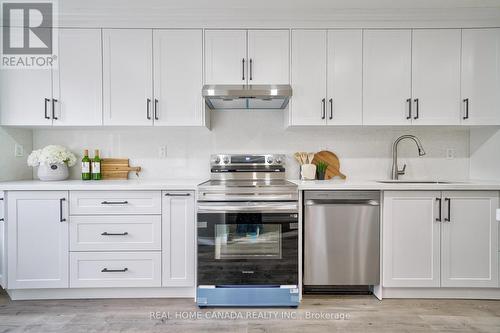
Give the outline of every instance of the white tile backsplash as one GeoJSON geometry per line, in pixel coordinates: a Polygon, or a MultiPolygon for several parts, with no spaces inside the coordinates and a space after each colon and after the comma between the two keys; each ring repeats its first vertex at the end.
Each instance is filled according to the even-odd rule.
{"type": "MultiPolygon", "coordinates": [[[[400,163],[407,163],[407,178],[431,178],[464,179],[469,177],[469,130],[465,128],[435,127],[307,127],[284,129],[283,111],[212,111],[212,131],[202,128],[117,128],[83,129],[35,129],[33,135],[34,148],[39,148],[49,144],[63,144],[79,154],[86,148],[91,150],[100,149],[104,157],[130,157],[132,165],[144,167],[140,178],[176,178],[207,177],[209,173],[209,156],[213,153],[284,153],[288,155],[287,168],[289,178],[298,177],[298,166],[292,156],[295,151],[315,151],[327,149],[336,153],[340,159],[342,172],[352,179],[375,179],[386,178],[390,175],[392,142],[399,136],[405,134],[414,134],[420,138],[427,153],[424,157],[417,157],[417,151],[413,142],[401,142],[400,147],[400,163]],[[456,157],[450,160],[446,159],[446,148],[455,148],[456,157]],[[167,157],[162,160],[159,156],[159,149],[162,145],[167,147],[167,157]]],[[[80,170],[77,166],[71,170],[71,178],[78,178],[80,170]]]]}

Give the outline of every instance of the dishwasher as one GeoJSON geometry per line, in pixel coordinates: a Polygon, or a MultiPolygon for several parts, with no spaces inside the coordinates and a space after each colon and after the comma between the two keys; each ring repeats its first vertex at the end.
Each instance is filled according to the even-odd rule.
{"type": "Polygon", "coordinates": [[[323,293],[327,294],[336,293],[346,294],[353,293],[370,293],[370,286],[379,284],[380,276],[380,192],[376,191],[305,191],[304,196],[304,249],[303,254],[304,266],[303,281],[305,293],[323,293]]]}

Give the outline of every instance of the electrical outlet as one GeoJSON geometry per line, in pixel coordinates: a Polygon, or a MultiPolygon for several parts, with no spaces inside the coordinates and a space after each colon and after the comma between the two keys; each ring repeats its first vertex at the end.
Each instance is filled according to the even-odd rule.
{"type": "Polygon", "coordinates": [[[167,147],[166,145],[164,146],[160,146],[159,149],[159,158],[162,158],[163,159],[167,157],[167,147]]]}
{"type": "Polygon", "coordinates": [[[455,158],[456,156],[456,150],[453,148],[447,148],[446,151],[446,159],[450,160],[455,158]]]}
{"type": "Polygon", "coordinates": [[[24,149],[23,145],[17,144],[15,144],[15,157],[23,157],[24,155],[24,149]]]}

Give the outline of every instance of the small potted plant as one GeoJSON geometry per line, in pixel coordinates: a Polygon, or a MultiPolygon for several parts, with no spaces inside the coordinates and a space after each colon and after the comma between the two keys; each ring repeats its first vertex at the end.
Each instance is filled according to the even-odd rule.
{"type": "Polygon", "coordinates": [[[326,169],[328,168],[328,164],[327,163],[322,161],[318,161],[316,165],[316,171],[318,180],[324,180],[325,178],[326,169]]]}
{"type": "Polygon", "coordinates": [[[42,149],[33,151],[29,156],[27,162],[29,166],[36,167],[38,166],[38,178],[43,181],[58,181],[67,179],[69,175],[68,167],[73,167],[76,163],[76,156],[69,150],[66,147],[58,145],[49,145],[42,149]]]}

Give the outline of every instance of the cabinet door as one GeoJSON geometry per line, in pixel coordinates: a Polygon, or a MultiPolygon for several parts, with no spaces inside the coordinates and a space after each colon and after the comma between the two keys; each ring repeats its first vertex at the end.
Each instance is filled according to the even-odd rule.
{"type": "Polygon", "coordinates": [[[205,30],[205,80],[207,84],[246,84],[248,78],[247,65],[247,30],[205,30]]]}
{"type": "Polygon", "coordinates": [[[59,29],[59,67],[54,72],[54,98],[58,101],[55,105],[55,111],[54,126],[93,126],[102,125],[102,64],[101,29],[59,29]]]}
{"type": "Polygon", "coordinates": [[[498,192],[468,191],[443,192],[444,204],[444,215],[447,221],[442,224],[442,282],[441,287],[481,287],[485,288],[498,286],[498,223],[495,217],[496,210],[499,206],[498,192]]]}
{"type": "Polygon", "coordinates": [[[440,287],[440,236],[439,207],[441,196],[440,191],[418,191],[412,192],[386,191],[384,195],[383,218],[383,287],[440,287]]]}
{"type": "Polygon", "coordinates": [[[162,287],[193,287],[195,283],[195,219],[194,192],[163,192],[163,213],[162,246],[163,270],[162,287]]]}
{"type": "Polygon", "coordinates": [[[290,58],[290,34],[289,30],[248,30],[248,71],[249,69],[248,80],[248,84],[289,84],[290,58]]]}
{"type": "Polygon", "coordinates": [[[291,80],[293,91],[293,96],[290,103],[290,125],[322,125],[326,124],[326,97],[327,53],[327,34],[326,30],[292,30],[291,80]]]}
{"type": "Polygon", "coordinates": [[[52,126],[52,110],[51,106],[52,92],[51,69],[2,69],[0,75],[0,113],[2,125],[23,126],[52,126]]]}
{"type": "Polygon", "coordinates": [[[7,289],[7,285],[6,256],[6,233],[5,235],[6,230],[5,225],[6,225],[5,206],[4,192],[0,192],[0,287],[6,289],[7,289]]]}
{"type": "Polygon", "coordinates": [[[411,99],[411,30],[365,30],[363,40],[363,125],[411,125],[411,117],[409,117],[409,103],[407,99],[411,99]]]}
{"type": "Polygon", "coordinates": [[[104,110],[104,125],[118,125],[122,126],[133,125],[152,125],[153,121],[152,108],[153,93],[152,88],[153,83],[152,76],[152,30],[146,29],[104,29],[103,34],[103,88],[104,110]]]}
{"type": "Polygon", "coordinates": [[[460,67],[461,33],[459,29],[417,29],[412,32],[412,92],[413,101],[412,110],[412,123],[419,125],[455,125],[460,123],[460,67]]]}
{"type": "Polygon", "coordinates": [[[327,77],[328,101],[327,123],[330,125],[362,125],[362,30],[330,30],[328,33],[328,73],[327,77]]]}
{"type": "Polygon", "coordinates": [[[155,92],[154,119],[155,126],[198,126],[203,124],[203,102],[201,94],[203,82],[203,39],[202,30],[154,30],[154,88],[155,92]]]}
{"type": "Polygon", "coordinates": [[[7,202],[8,206],[7,212],[8,216],[8,284],[10,289],[64,288],[68,288],[68,261],[69,257],[68,224],[68,193],[63,191],[48,191],[26,192],[8,192],[7,202]]]}
{"type": "Polygon", "coordinates": [[[500,100],[498,96],[500,89],[500,46],[500,29],[462,29],[462,82],[461,86],[462,92],[462,123],[469,125],[500,125],[500,100]],[[466,101],[468,104],[468,115],[465,108],[466,101]]]}

